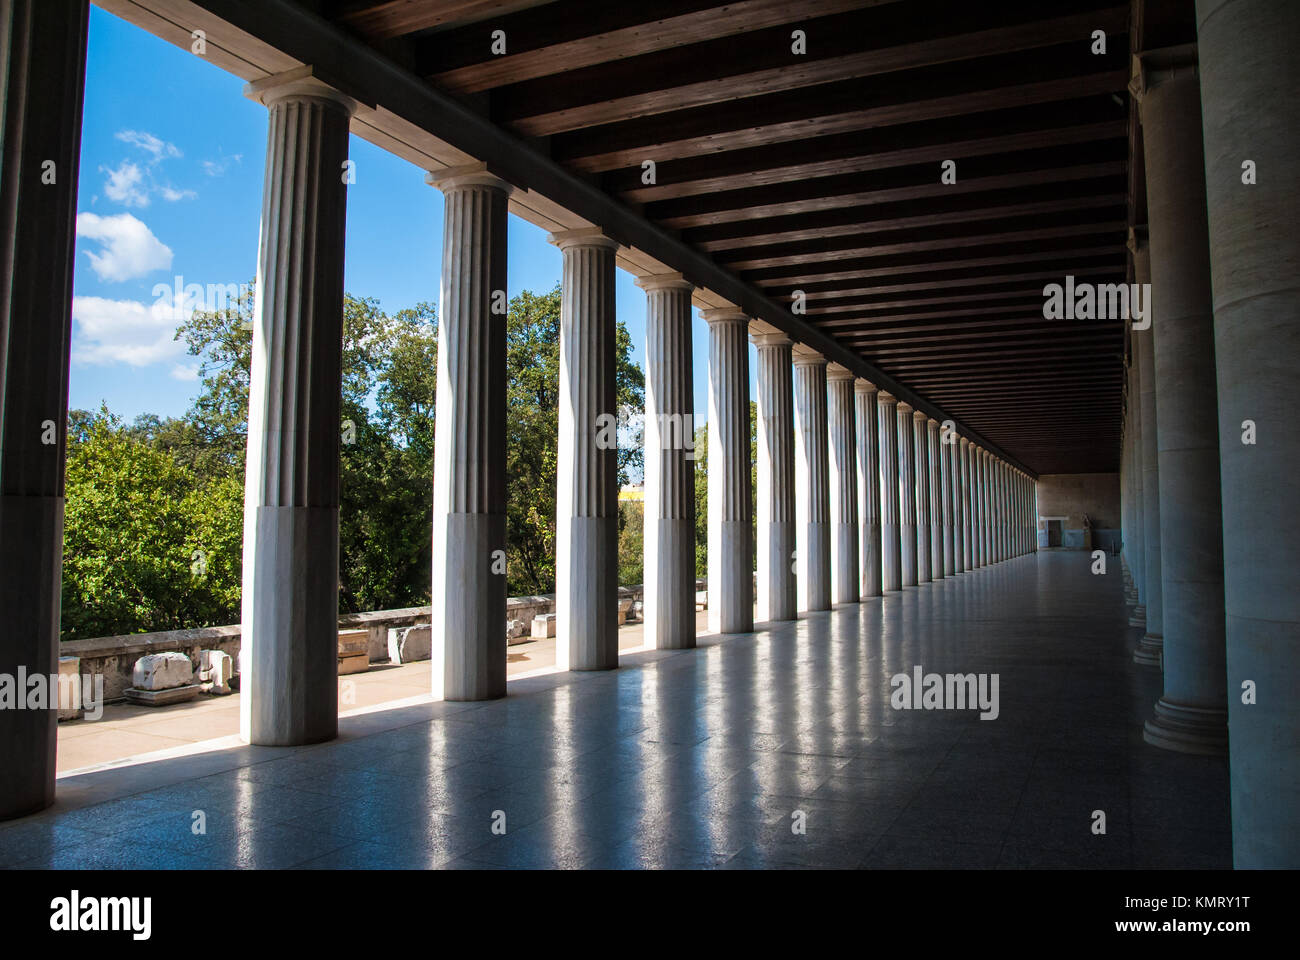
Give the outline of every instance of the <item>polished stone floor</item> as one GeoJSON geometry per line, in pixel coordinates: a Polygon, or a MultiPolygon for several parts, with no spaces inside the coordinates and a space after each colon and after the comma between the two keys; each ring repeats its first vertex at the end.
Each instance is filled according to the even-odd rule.
{"type": "Polygon", "coordinates": [[[1143,744],[1140,729],[1160,691],[1158,671],[1131,663],[1137,630],[1128,627],[1116,561],[1107,576],[1092,576],[1087,553],[1035,554],[887,597],[708,642],[697,650],[632,654],[618,671],[531,677],[510,682],[507,699],[485,703],[425,703],[346,718],[337,742],[297,749],[243,747],[61,780],[55,808],[0,827],[0,868],[305,868],[1231,867],[1226,760],[1171,754],[1143,744]],[[894,710],[889,678],[919,665],[927,672],[998,674],[999,717],[986,721],[973,710],[894,710]],[[1097,810],[1105,814],[1105,834],[1093,833],[1097,810]]]}

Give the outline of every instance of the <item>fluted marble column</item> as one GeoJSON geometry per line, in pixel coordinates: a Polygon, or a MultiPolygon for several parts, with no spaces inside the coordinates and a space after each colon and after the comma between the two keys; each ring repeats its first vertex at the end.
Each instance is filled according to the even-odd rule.
{"type": "Polygon", "coordinates": [[[1217,391],[1200,97],[1194,46],[1144,52],[1138,57],[1132,89],[1139,100],[1145,150],[1153,305],[1158,305],[1159,317],[1153,324],[1161,527],[1164,692],[1143,732],[1147,743],[1185,752],[1223,752],[1227,746],[1227,705],[1217,391]]]}
{"type": "Polygon", "coordinates": [[[965,571],[963,552],[964,546],[962,509],[961,464],[961,439],[955,432],[951,436],[948,458],[949,462],[949,481],[952,509],[953,573],[959,574],[965,571]]]}
{"type": "Polygon", "coordinates": [[[971,495],[973,538],[973,563],[977,569],[985,566],[986,560],[984,548],[985,527],[984,523],[983,498],[982,451],[973,442],[970,447],[971,495]]]}
{"type": "Polygon", "coordinates": [[[881,571],[883,592],[898,591],[902,585],[902,534],[900,496],[899,415],[897,410],[898,402],[892,394],[882,391],[877,395],[880,454],[881,525],[881,571]]]}
{"type": "Polygon", "coordinates": [[[938,420],[930,419],[926,421],[927,433],[927,443],[929,494],[929,529],[930,539],[929,552],[931,581],[944,578],[945,543],[944,538],[946,511],[943,498],[943,463],[940,452],[938,420]]]}
{"type": "Polygon", "coordinates": [[[790,620],[796,617],[796,591],[793,567],[795,548],[795,500],[792,371],[791,341],[787,336],[758,329],[751,336],[757,354],[757,615],[759,621],[790,620]]]}
{"type": "Polygon", "coordinates": [[[432,683],[434,696],[452,700],[484,700],[506,695],[506,653],[501,641],[501,624],[505,614],[506,584],[504,573],[506,488],[505,317],[492,314],[493,291],[505,291],[507,265],[507,206],[510,187],[478,165],[455,168],[430,177],[445,197],[442,275],[440,298],[437,406],[433,504],[432,683]]]}
{"type": "MultiPolygon", "coordinates": [[[[1144,502],[1144,478],[1141,469],[1134,469],[1130,489],[1134,504],[1133,536],[1129,553],[1130,574],[1132,579],[1134,604],[1129,620],[1130,625],[1142,627],[1146,625],[1149,586],[1146,581],[1146,566],[1145,555],[1147,540],[1140,504],[1144,502]]],[[[1139,332],[1133,330],[1130,348],[1132,355],[1129,372],[1130,394],[1134,401],[1131,407],[1128,426],[1132,436],[1132,447],[1134,466],[1143,448],[1144,421],[1140,401],[1141,379],[1141,355],[1144,351],[1144,345],[1139,332]]]]}
{"type": "Polygon", "coordinates": [[[860,602],[859,530],[856,439],[853,374],[838,364],[829,364],[827,370],[827,400],[832,571],[832,602],[837,604],[860,602]]]}
{"type": "Polygon", "coordinates": [[[618,503],[615,270],[616,242],[592,228],[555,233],[550,239],[563,253],[558,422],[556,544],[556,666],[562,670],[600,670],[618,666],[618,503]]]}
{"type": "Polygon", "coordinates": [[[695,536],[691,306],[692,284],[676,274],[645,277],[635,282],[647,292],[646,355],[644,594],[646,642],[659,649],[678,649],[695,647],[695,536]]]}
{"type": "Polygon", "coordinates": [[[981,489],[982,503],[983,557],[985,565],[992,565],[995,561],[993,550],[993,528],[992,455],[986,450],[981,450],[981,489]]]}
{"type": "Polygon", "coordinates": [[[269,119],[249,391],[243,547],[241,735],[252,744],[301,745],[331,739],[337,735],[338,579],[339,560],[340,384],[342,358],[344,249],[347,191],[339,172],[347,158],[352,101],[297,70],[249,84],[245,94],[269,106],[269,119]]]}
{"type": "Polygon", "coordinates": [[[955,576],[957,570],[955,560],[955,506],[953,494],[953,474],[952,443],[947,440],[955,440],[955,437],[946,438],[941,434],[938,445],[940,468],[940,494],[942,506],[942,533],[943,559],[942,576],[947,577],[955,576]]]}
{"type": "Polygon", "coordinates": [[[1007,483],[1007,464],[998,458],[995,462],[996,470],[997,495],[998,537],[998,555],[1000,561],[1004,561],[1010,557],[1009,544],[1009,521],[1007,483]]]}
{"type": "MultiPolygon", "coordinates": [[[[1144,633],[1134,653],[1134,662],[1159,667],[1163,643],[1163,593],[1161,553],[1158,440],[1159,424],[1156,409],[1156,389],[1152,330],[1130,331],[1138,364],[1134,379],[1138,383],[1141,427],[1135,438],[1134,460],[1137,524],[1141,530],[1141,586],[1144,633]]],[[[1138,283],[1150,283],[1150,251],[1145,229],[1133,232],[1131,239],[1134,251],[1135,279],[1138,283]]],[[[1159,301],[1148,306],[1152,313],[1152,324],[1158,323],[1159,301]]]]}
{"type": "Polygon", "coordinates": [[[914,432],[914,409],[908,403],[900,402],[897,406],[898,446],[899,458],[901,561],[901,583],[903,587],[916,586],[918,582],[917,527],[918,514],[914,432]]]}
{"type": "Polygon", "coordinates": [[[795,433],[796,441],[796,500],[797,519],[796,537],[798,610],[825,610],[831,607],[831,548],[830,541],[826,385],[826,359],[806,347],[796,346],[794,352],[795,433]]]}
{"type": "Polygon", "coordinates": [[[1300,672],[1300,597],[1296,545],[1300,540],[1300,510],[1296,509],[1295,478],[1300,459],[1300,431],[1295,414],[1295,372],[1300,361],[1300,229],[1300,129],[1293,110],[1300,94],[1295,58],[1300,41],[1300,6],[1289,0],[1196,0],[1213,293],[1221,459],[1232,824],[1234,864],[1239,869],[1300,867],[1300,765],[1295,747],[1300,726],[1300,700],[1293,693],[1300,672]],[[1242,184],[1244,161],[1256,164],[1256,183],[1242,184]],[[1257,684],[1255,703],[1242,703],[1243,683],[1257,684]],[[1242,443],[1246,420],[1254,422],[1255,444],[1242,443]]]}
{"type": "Polygon", "coordinates": [[[965,573],[974,569],[976,565],[976,555],[974,547],[974,533],[973,488],[970,468],[972,445],[968,438],[960,437],[958,441],[958,460],[961,503],[962,568],[965,573]]]}
{"type": "Polygon", "coordinates": [[[737,309],[710,309],[702,312],[710,331],[708,445],[708,618],[710,631],[721,633],[747,632],[753,629],[753,586],[752,507],[749,398],[748,317],[737,309]]]}
{"type": "Polygon", "coordinates": [[[860,595],[864,598],[882,596],[883,587],[881,550],[882,552],[879,434],[876,385],[859,378],[854,383],[856,409],[855,413],[859,523],[859,543],[860,595]]]}
{"type": "MultiPolygon", "coordinates": [[[[87,0],[15,0],[0,7],[0,55],[4,163],[0,170],[0,278],[0,546],[0,605],[5,619],[0,638],[0,672],[17,682],[18,675],[58,675],[68,380],[75,226],[88,16],[87,0]],[[55,183],[43,182],[47,163],[54,163],[55,183]]],[[[57,709],[0,709],[0,821],[48,807],[55,800],[57,709]]]]}
{"type": "Polygon", "coordinates": [[[916,523],[916,564],[917,570],[916,577],[918,584],[928,583],[931,579],[930,474],[926,414],[914,409],[913,416],[913,459],[915,474],[916,523]]]}

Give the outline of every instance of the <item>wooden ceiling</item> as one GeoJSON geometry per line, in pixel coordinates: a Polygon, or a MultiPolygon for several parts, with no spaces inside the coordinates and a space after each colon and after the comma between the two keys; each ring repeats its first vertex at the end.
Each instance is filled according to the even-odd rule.
{"type": "Polygon", "coordinates": [[[1135,213],[1130,199],[1129,10],[1128,0],[732,0],[552,0],[302,0],[317,12],[700,250],[780,304],[805,291],[808,321],[972,427],[1038,473],[1110,471],[1118,468],[1124,340],[1123,321],[1044,320],[1042,287],[1068,275],[1098,283],[1126,281],[1126,230],[1135,213]],[[941,163],[956,161],[956,183],[941,183],[941,163]],[[1096,29],[1106,32],[1106,54],[1091,52],[1096,29]],[[506,54],[492,53],[493,31],[505,32],[506,54]],[[792,53],[794,30],[806,35],[806,54],[792,53]],[[655,182],[643,183],[643,162],[654,161],[655,182]]]}

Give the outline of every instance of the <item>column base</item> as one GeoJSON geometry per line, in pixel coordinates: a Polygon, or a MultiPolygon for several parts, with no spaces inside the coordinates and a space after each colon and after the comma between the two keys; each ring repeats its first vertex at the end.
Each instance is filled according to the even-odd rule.
{"type": "Polygon", "coordinates": [[[1161,659],[1163,648],[1163,635],[1147,633],[1140,640],[1138,645],[1133,654],[1133,661],[1138,664],[1148,666],[1161,666],[1161,659]]]}
{"type": "Polygon", "coordinates": [[[1155,716],[1144,724],[1143,740],[1151,745],[1178,752],[1205,755],[1226,755],[1228,743],[1227,711],[1222,709],[1204,708],[1173,704],[1162,698],[1154,706],[1155,716]]]}
{"type": "Polygon", "coordinates": [[[1146,627],[1146,609],[1144,604],[1138,603],[1130,614],[1129,623],[1130,626],[1146,627]]]}

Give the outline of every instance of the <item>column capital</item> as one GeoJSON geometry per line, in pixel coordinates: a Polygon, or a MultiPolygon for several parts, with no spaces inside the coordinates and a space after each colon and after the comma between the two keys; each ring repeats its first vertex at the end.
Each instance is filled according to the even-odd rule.
{"type": "Polygon", "coordinates": [[[928,414],[918,409],[912,408],[914,412],[913,416],[916,421],[920,423],[924,423],[929,419],[928,414]]]}
{"type": "Polygon", "coordinates": [[[701,310],[701,317],[709,324],[743,323],[748,327],[750,319],[746,312],[737,307],[728,306],[717,308],[708,308],[701,310]]]}
{"type": "Polygon", "coordinates": [[[904,401],[898,401],[897,406],[899,414],[905,414],[914,410],[914,409],[911,405],[904,401]]]}
{"type": "Polygon", "coordinates": [[[656,274],[639,277],[634,280],[634,284],[648,293],[657,290],[680,290],[689,293],[694,291],[695,285],[678,273],[668,273],[664,274],[656,274]]]}
{"type": "Polygon", "coordinates": [[[828,380],[843,380],[850,381],[855,379],[855,375],[845,367],[837,363],[831,362],[827,366],[827,376],[828,380]]]}
{"type": "Polygon", "coordinates": [[[1197,47],[1195,43],[1143,51],[1132,55],[1131,66],[1131,77],[1128,87],[1131,94],[1140,104],[1148,92],[1163,83],[1188,75],[1194,77],[1198,75],[1197,47]]]}
{"type": "Polygon", "coordinates": [[[879,404],[890,405],[897,404],[897,398],[892,394],[886,391],[881,390],[878,393],[877,399],[879,404]]]}
{"type": "Polygon", "coordinates": [[[826,366],[828,362],[824,356],[815,350],[803,344],[795,344],[792,349],[793,361],[796,366],[806,365],[826,366]]]}
{"type": "Polygon", "coordinates": [[[487,164],[482,161],[469,164],[447,167],[440,170],[426,172],[425,183],[435,187],[445,194],[456,190],[480,187],[498,190],[509,196],[515,190],[512,185],[489,171],[487,164]]]}
{"type": "Polygon", "coordinates": [[[554,232],[548,235],[547,241],[564,251],[572,247],[594,247],[613,250],[617,250],[620,244],[603,233],[600,227],[588,227],[554,232]]]}
{"type": "Polygon", "coordinates": [[[854,384],[855,393],[860,394],[875,394],[879,391],[877,385],[870,381],[862,378],[856,378],[854,384]]]}
{"type": "Polygon", "coordinates": [[[351,118],[361,104],[373,108],[375,104],[365,102],[342,91],[339,84],[321,74],[314,65],[308,64],[278,74],[274,74],[246,84],[243,91],[245,96],[268,107],[282,100],[293,98],[331,101],[343,107],[351,118]]]}

